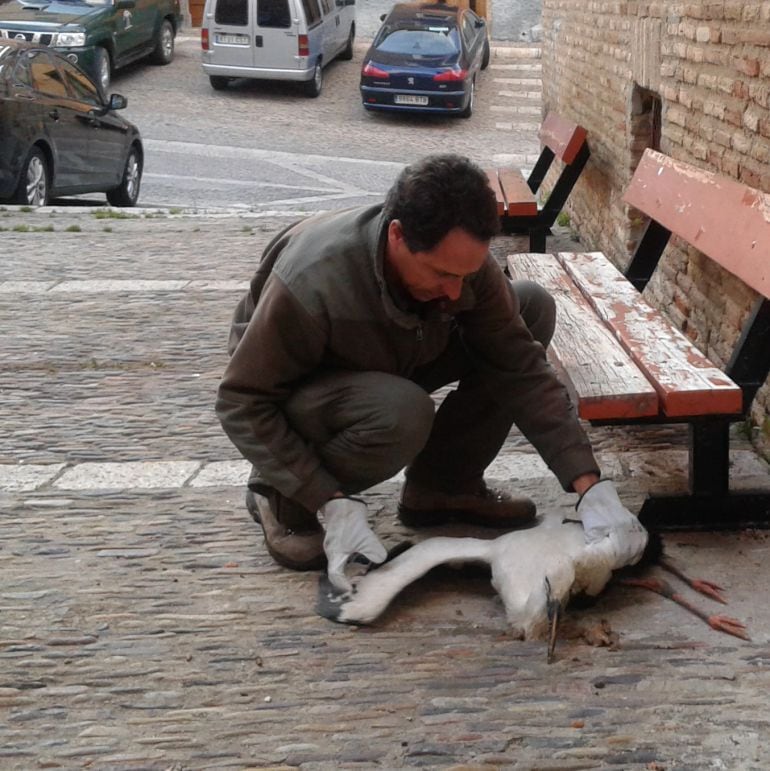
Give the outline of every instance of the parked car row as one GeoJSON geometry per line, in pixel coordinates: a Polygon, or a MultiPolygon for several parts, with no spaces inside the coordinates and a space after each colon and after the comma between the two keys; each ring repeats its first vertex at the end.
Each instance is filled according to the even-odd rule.
{"type": "MultiPolygon", "coordinates": [[[[145,159],[139,129],[116,113],[127,105],[121,94],[106,95],[113,70],[146,55],[162,65],[171,62],[174,52],[174,39],[181,22],[179,0],[0,0],[0,198],[28,205],[45,205],[52,197],[105,191],[110,204],[130,207],[137,202],[145,159]]],[[[380,18],[383,23],[363,60],[359,88],[365,110],[412,111],[470,116],[473,112],[476,77],[489,63],[490,51],[486,22],[469,9],[437,3],[400,3],[380,18]]],[[[352,59],[356,32],[354,0],[206,0],[201,34],[203,67],[213,88],[221,90],[238,77],[300,82],[311,98],[321,94],[324,67],[336,58],[352,59]]]]}
{"type": "MultiPolygon", "coordinates": [[[[490,50],[486,21],[471,10],[438,3],[399,3],[380,19],[383,23],[364,58],[359,89],[366,110],[405,111],[452,114],[470,118],[473,111],[476,79],[479,71],[489,66],[490,50]]],[[[354,0],[206,0],[201,30],[202,66],[214,89],[221,90],[237,78],[295,81],[301,82],[307,95],[315,98],[321,93],[323,68],[336,58],[352,59],[355,36],[354,0]]]]}

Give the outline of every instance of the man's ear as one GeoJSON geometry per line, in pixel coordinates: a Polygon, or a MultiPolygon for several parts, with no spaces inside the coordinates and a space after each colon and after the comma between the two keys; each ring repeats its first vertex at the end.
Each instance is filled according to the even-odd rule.
{"type": "Polygon", "coordinates": [[[394,219],[389,222],[388,229],[388,240],[392,242],[403,242],[403,230],[400,222],[398,219],[394,219]]]}

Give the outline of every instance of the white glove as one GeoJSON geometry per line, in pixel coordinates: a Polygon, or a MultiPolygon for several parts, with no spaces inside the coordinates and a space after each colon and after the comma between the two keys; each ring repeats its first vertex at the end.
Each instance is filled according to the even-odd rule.
{"type": "Polygon", "coordinates": [[[614,543],[617,556],[617,567],[634,564],[639,561],[647,544],[648,534],[635,516],[623,505],[611,480],[600,480],[584,492],[577,504],[577,512],[584,526],[586,544],[594,544],[609,536],[614,543]]]}
{"type": "Polygon", "coordinates": [[[352,584],[344,572],[349,561],[356,555],[360,555],[371,563],[378,564],[384,562],[387,556],[387,551],[367,524],[367,508],[363,501],[353,498],[333,498],[318,509],[325,522],[325,535],[323,545],[328,560],[328,578],[337,589],[348,592],[352,591],[352,584]]]}

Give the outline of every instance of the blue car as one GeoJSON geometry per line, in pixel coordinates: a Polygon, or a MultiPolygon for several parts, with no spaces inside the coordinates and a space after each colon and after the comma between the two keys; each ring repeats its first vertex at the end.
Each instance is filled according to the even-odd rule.
{"type": "Polygon", "coordinates": [[[364,58],[361,74],[360,89],[364,108],[370,110],[455,114],[468,119],[473,112],[475,83],[478,72],[489,65],[490,51],[486,21],[469,9],[433,3],[404,3],[395,5],[390,13],[382,17],[383,23],[364,58]]]}

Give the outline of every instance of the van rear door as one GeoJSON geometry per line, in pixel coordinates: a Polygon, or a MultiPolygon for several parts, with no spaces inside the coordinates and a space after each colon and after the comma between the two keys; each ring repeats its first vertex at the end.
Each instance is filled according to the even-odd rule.
{"type": "Polygon", "coordinates": [[[297,14],[294,8],[294,0],[256,0],[256,27],[255,31],[254,64],[258,67],[287,70],[299,69],[298,54],[298,43],[297,14]]]}
{"type": "Polygon", "coordinates": [[[253,0],[214,0],[214,17],[210,27],[209,37],[210,55],[208,60],[209,64],[240,67],[252,67],[254,63],[253,45],[254,35],[253,0]]]}

